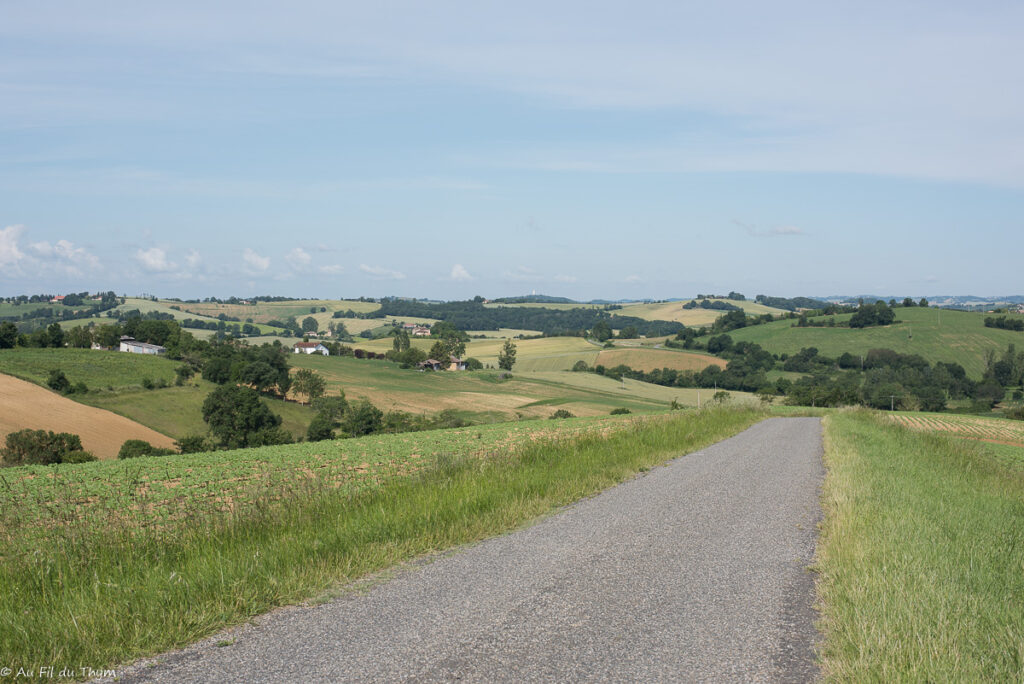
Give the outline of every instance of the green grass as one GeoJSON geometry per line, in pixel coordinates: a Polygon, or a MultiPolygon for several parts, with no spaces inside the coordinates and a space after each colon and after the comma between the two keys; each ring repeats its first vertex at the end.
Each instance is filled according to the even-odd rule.
{"type": "Polygon", "coordinates": [[[951,437],[912,432],[863,411],[835,413],[826,419],[826,462],[828,473],[823,495],[826,517],[819,546],[819,592],[823,610],[823,664],[828,681],[1021,681],[1024,677],[1024,477],[1020,468],[1006,466],[1002,449],[951,437]]]}
{"type": "MultiPolygon", "coordinates": [[[[843,353],[862,354],[874,348],[886,348],[907,354],[919,354],[933,363],[939,361],[960,363],[971,377],[979,380],[984,370],[985,351],[992,350],[1000,356],[1011,342],[1024,347],[1024,333],[984,327],[984,313],[918,308],[896,308],[896,316],[902,323],[886,326],[861,329],[839,328],[792,328],[794,321],[786,320],[741,329],[728,333],[733,340],[755,342],[771,352],[792,354],[805,347],[816,347],[822,355],[837,357],[843,353]]],[[[835,316],[837,322],[850,319],[851,314],[835,316]]]]}
{"type": "MultiPolygon", "coordinates": [[[[89,405],[112,411],[169,436],[179,438],[187,435],[206,434],[208,427],[202,417],[202,405],[208,395],[217,385],[200,379],[179,387],[175,386],[152,390],[130,390],[113,393],[91,393],[84,395],[70,395],[76,400],[89,405]]],[[[295,438],[305,437],[314,413],[309,406],[268,398],[262,399],[275,414],[282,417],[282,426],[295,438]]]]}
{"type": "Polygon", "coordinates": [[[405,448],[405,459],[376,456],[385,470],[357,465],[363,456],[327,456],[342,450],[355,455],[370,440],[355,440],[185,457],[146,458],[128,462],[56,467],[57,482],[47,482],[30,469],[11,485],[15,470],[4,471],[7,486],[0,488],[0,596],[0,654],[31,669],[57,662],[115,664],[189,643],[277,606],[308,599],[342,583],[415,557],[502,533],[680,454],[695,450],[736,433],[762,416],[754,410],[713,410],[638,421],[609,434],[600,431],[560,441],[500,441],[480,454],[459,446],[415,458],[405,448]],[[183,503],[165,515],[155,511],[148,525],[139,521],[160,488],[181,489],[200,465],[230,482],[241,458],[254,473],[250,500],[226,495],[217,484],[194,489],[203,495],[182,495],[183,503]],[[317,468],[287,467],[311,459],[332,476],[319,477],[317,468]],[[263,472],[288,473],[282,481],[263,472]],[[18,515],[18,510],[39,512],[34,516],[18,515]],[[308,469],[308,480],[295,477],[308,469]]]}
{"type": "Polygon", "coordinates": [[[154,381],[161,379],[170,384],[176,378],[176,369],[181,363],[157,356],[85,349],[19,348],[0,350],[0,372],[45,386],[50,370],[62,369],[71,383],[84,382],[92,391],[112,387],[116,390],[126,388],[141,387],[143,379],[148,377],[154,381]]]}

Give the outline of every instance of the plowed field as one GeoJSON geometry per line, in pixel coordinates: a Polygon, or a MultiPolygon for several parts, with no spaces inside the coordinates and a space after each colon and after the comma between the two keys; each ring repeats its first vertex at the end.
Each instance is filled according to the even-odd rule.
{"type": "Polygon", "coordinates": [[[84,449],[103,459],[115,458],[123,442],[128,439],[140,439],[161,447],[174,447],[173,439],[122,416],[100,409],[84,405],[31,383],[0,373],[0,441],[12,432],[27,428],[67,432],[79,435],[84,449]]]}

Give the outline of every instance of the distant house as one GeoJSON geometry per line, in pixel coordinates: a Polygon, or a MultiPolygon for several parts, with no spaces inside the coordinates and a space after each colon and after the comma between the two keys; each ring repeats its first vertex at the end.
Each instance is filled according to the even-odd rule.
{"type": "Polygon", "coordinates": [[[413,336],[418,336],[423,337],[430,336],[431,332],[429,327],[418,325],[413,327],[412,332],[413,336]]]}
{"type": "Polygon", "coordinates": [[[293,353],[320,354],[325,356],[329,356],[329,350],[322,343],[316,342],[298,342],[293,345],[293,353]]]}
{"type": "Polygon", "coordinates": [[[166,348],[162,346],[137,341],[132,336],[122,336],[120,339],[119,351],[124,352],[140,354],[162,355],[166,353],[166,348]]]}
{"type": "Polygon", "coordinates": [[[426,370],[439,371],[442,369],[442,365],[440,361],[432,359],[427,359],[427,360],[420,362],[418,366],[420,370],[426,370]]]}
{"type": "Polygon", "coordinates": [[[52,298],[51,297],[50,303],[60,303],[65,299],[65,295],[58,295],[52,298]]]}
{"type": "Polygon", "coordinates": [[[467,370],[467,364],[465,360],[459,359],[453,356],[450,357],[448,370],[457,371],[467,370]]]}

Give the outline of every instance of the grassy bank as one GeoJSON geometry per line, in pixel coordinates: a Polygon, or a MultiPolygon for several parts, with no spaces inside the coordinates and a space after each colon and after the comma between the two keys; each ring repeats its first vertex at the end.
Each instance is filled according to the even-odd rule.
{"type": "MultiPolygon", "coordinates": [[[[469,447],[432,454],[408,453],[419,465],[411,470],[401,467],[360,480],[360,487],[330,486],[331,478],[267,478],[265,487],[252,490],[242,506],[215,489],[204,501],[142,522],[139,515],[155,480],[180,457],[135,459],[139,463],[110,465],[129,470],[130,488],[116,490],[126,501],[83,517],[78,506],[41,506],[33,523],[10,526],[19,516],[7,514],[0,549],[0,653],[30,667],[68,662],[97,668],[182,645],[277,606],[310,598],[332,586],[416,556],[491,536],[521,525],[556,508],[606,488],[675,455],[695,450],[738,432],[764,415],[753,409],[718,409],[627,421],[618,430],[599,430],[560,440],[526,438],[513,446],[499,439],[493,450],[475,454],[469,447]]],[[[91,506],[107,495],[101,486],[95,491],[67,492],[91,506]]],[[[12,487],[0,482],[0,511],[13,509],[12,487]]],[[[162,479],[171,488],[184,487],[184,479],[162,479]]],[[[269,448],[277,450],[306,449],[311,445],[269,448]]],[[[231,459],[228,451],[208,458],[231,459]]],[[[346,440],[357,449],[362,440],[346,440]]]]}
{"type": "Polygon", "coordinates": [[[994,447],[951,437],[913,432],[865,412],[839,412],[826,419],[826,462],[829,472],[823,496],[826,513],[819,550],[820,589],[825,637],[822,658],[827,678],[833,681],[1022,681],[1024,671],[1024,472],[1007,464],[1006,446],[994,447]]]}

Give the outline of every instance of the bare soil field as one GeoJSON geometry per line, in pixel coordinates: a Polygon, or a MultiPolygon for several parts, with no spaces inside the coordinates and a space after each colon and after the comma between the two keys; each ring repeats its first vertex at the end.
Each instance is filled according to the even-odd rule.
{"type": "Polygon", "coordinates": [[[57,432],[69,432],[80,436],[84,449],[91,452],[101,459],[115,459],[123,442],[128,439],[140,439],[161,447],[174,447],[173,439],[122,416],[100,409],[84,405],[28,382],[0,373],[0,440],[8,434],[25,428],[51,430],[57,432]]]}

